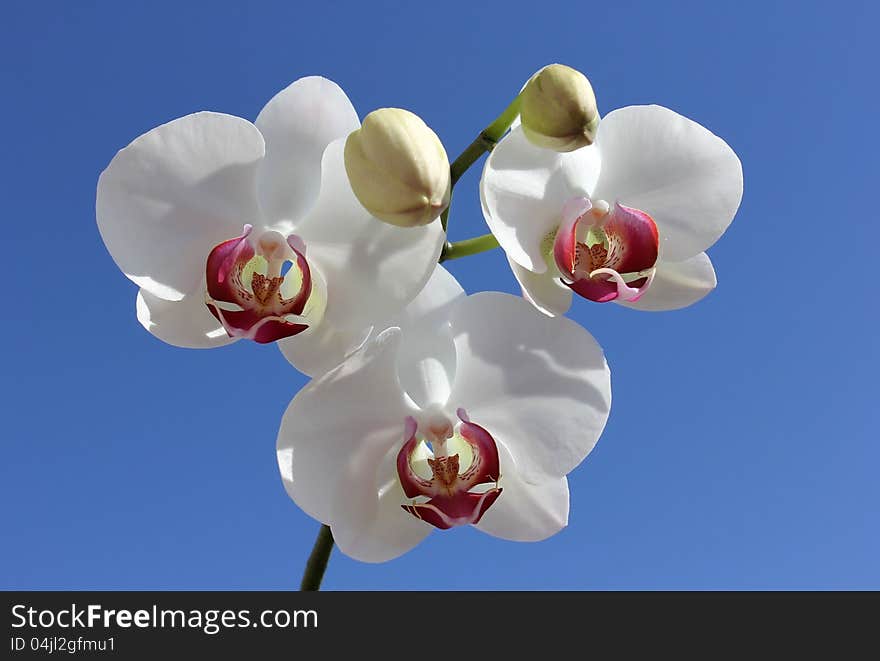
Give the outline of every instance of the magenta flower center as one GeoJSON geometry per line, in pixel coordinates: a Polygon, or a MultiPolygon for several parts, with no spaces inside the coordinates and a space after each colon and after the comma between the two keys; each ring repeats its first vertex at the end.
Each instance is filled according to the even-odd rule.
{"type": "Polygon", "coordinates": [[[586,198],[574,198],[565,205],[562,214],[562,222],[555,236],[553,247],[554,260],[564,283],[581,296],[597,302],[606,302],[616,299],[634,301],[641,297],[652,282],[659,251],[659,232],[653,219],[645,212],[616,203],[613,208],[603,200],[592,201],[586,198]]]}
{"type": "Polygon", "coordinates": [[[460,421],[456,435],[451,422],[436,417],[428,422],[420,434],[419,425],[413,417],[407,417],[405,425],[405,441],[397,457],[398,476],[405,495],[413,501],[400,506],[414,516],[440,529],[447,529],[457,526],[477,523],[502,492],[498,485],[500,477],[498,448],[490,433],[482,427],[471,422],[463,408],[457,410],[460,421]],[[427,455],[425,442],[430,442],[433,456],[427,455]],[[453,445],[462,449],[452,454],[448,453],[453,445]],[[463,460],[462,453],[468,456],[463,460]]]}
{"type": "Polygon", "coordinates": [[[211,251],[206,262],[207,308],[219,320],[230,337],[251,339],[259,343],[268,343],[303,332],[310,326],[303,314],[313,290],[312,274],[305,256],[305,246],[293,235],[285,238],[276,231],[263,232],[255,242],[251,236],[252,226],[246,225],[241,236],[222,242],[211,251]]]}

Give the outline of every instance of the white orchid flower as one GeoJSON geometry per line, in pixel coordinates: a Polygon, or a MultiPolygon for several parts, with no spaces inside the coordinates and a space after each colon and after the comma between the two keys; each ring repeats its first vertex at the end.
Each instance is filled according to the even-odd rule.
{"type": "Polygon", "coordinates": [[[723,234],[735,215],[743,193],[742,165],[733,150],[721,139],[697,123],[661,106],[632,106],[613,111],[600,121],[595,144],[565,154],[532,146],[518,125],[496,146],[485,165],[480,187],[484,216],[507,257],[526,298],[547,315],[564,314],[571,305],[572,291],[596,302],[613,301],[642,310],[668,310],[684,307],[701,299],[717,285],[714,269],[705,251],[723,234]]]}
{"type": "Polygon", "coordinates": [[[341,551],[354,558],[372,562],[387,561],[413,548],[433,530],[471,524],[492,535],[518,541],[537,541],[552,535],[567,525],[569,506],[567,475],[591,452],[605,425],[610,407],[610,373],[601,349],[589,333],[567,318],[550,318],[538,313],[522,298],[491,291],[466,296],[453,277],[439,266],[426,287],[388,329],[376,334],[339,366],[307,384],[294,398],[283,417],[277,442],[277,456],[284,485],[292,499],[311,516],[330,526],[341,551]]]}
{"type": "Polygon", "coordinates": [[[287,338],[309,357],[336,343],[335,335],[366,327],[399,311],[424,286],[438,258],[444,237],[439,223],[416,229],[401,229],[379,222],[361,207],[349,186],[343,163],[344,139],[359,126],[357,114],[343,91],[334,83],[318,76],[299,79],[269,101],[254,122],[224,114],[201,111],[150,130],[119,152],[99,178],[97,194],[97,223],[106,246],[122,272],[141,288],[137,298],[137,318],[152,334],[173,345],[198,348],[215,347],[244,337],[263,343],[287,338]]]}

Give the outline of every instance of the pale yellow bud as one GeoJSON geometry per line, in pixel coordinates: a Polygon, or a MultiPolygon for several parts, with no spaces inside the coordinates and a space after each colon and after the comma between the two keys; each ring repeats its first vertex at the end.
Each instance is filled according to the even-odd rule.
{"type": "Polygon", "coordinates": [[[591,84],[583,74],[573,68],[559,64],[551,64],[538,71],[528,82],[521,93],[521,104],[520,113],[523,131],[529,141],[537,146],[559,152],[567,152],[592,144],[599,122],[599,116],[594,93],[591,84]]]}
{"type": "Polygon", "coordinates": [[[409,227],[427,224],[439,217],[449,204],[451,188],[448,156],[438,136],[415,114],[398,108],[384,108],[373,111],[365,118],[361,128],[351,133],[346,141],[344,154],[346,171],[353,191],[360,202],[373,216],[390,224],[409,227]]]}

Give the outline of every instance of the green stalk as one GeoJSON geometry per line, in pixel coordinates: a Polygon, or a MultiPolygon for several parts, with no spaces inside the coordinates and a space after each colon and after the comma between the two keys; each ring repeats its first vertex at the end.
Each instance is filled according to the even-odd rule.
{"type": "Polygon", "coordinates": [[[499,243],[493,234],[489,233],[478,237],[451,243],[447,242],[438,261],[441,263],[450,260],[481,253],[498,247],[499,243]]]}
{"type": "MultiPolygon", "coordinates": [[[[520,99],[518,95],[497,118],[477,136],[453,162],[450,167],[450,173],[451,187],[453,188],[462,175],[473,165],[483,153],[490,152],[508,129],[519,113],[520,105],[520,99]]],[[[447,228],[450,207],[448,206],[441,216],[441,223],[445,232],[447,228]]]]}
{"type": "Polygon", "coordinates": [[[334,544],[332,533],[330,527],[326,525],[322,525],[320,529],[311,553],[307,562],[301,583],[300,591],[318,591],[320,587],[334,544]]]}

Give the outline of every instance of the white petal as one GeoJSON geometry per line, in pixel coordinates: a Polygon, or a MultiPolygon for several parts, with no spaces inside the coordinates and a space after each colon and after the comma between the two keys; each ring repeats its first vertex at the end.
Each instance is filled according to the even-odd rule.
{"type": "Polygon", "coordinates": [[[331,526],[335,542],[343,553],[358,560],[366,562],[384,562],[395,558],[412,549],[432,531],[432,526],[418,519],[402,509],[401,505],[408,502],[395,473],[389,473],[390,478],[383,488],[377,502],[373,516],[352,519],[349,524],[337,523],[331,526]]]}
{"type": "Polygon", "coordinates": [[[283,482],[290,496],[309,515],[327,524],[337,523],[339,517],[334,517],[334,503],[337,498],[346,499],[351,493],[360,498],[366,484],[372,484],[375,493],[377,470],[382,459],[392,445],[402,445],[405,417],[410,414],[397,378],[396,357],[400,334],[399,329],[388,329],[330,372],[306,385],[291,402],[283,416],[277,440],[277,456],[283,482]]]}
{"type": "MultiPolygon", "coordinates": [[[[458,298],[466,296],[464,290],[447,270],[438,265],[428,282],[419,294],[399,313],[380,326],[355,329],[338,329],[328,323],[321,323],[298,335],[278,341],[278,345],[284,355],[292,365],[302,372],[311,376],[319,376],[337,365],[346,357],[362,346],[364,342],[390,327],[401,327],[404,345],[423,336],[429,337],[441,331],[444,324],[448,327],[449,308],[458,298]],[[413,332],[408,331],[414,324],[420,327],[413,332]]],[[[411,349],[399,351],[398,362],[403,362],[400,353],[411,353],[411,349]]],[[[452,374],[454,374],[454,348],[453,350],[452,374]]]]}
{"type": "Polygon", "coordinates": [[[336,543],[344,553],[362,561],[381,562],[395,558],[411,549],[429,534],[433,527],[408,513],[400,506],[410,502],[402,489],[397,472],[397,456],[404,442],[404,426],[400,425],[399,441],[384,449],[377,444],[362,446],[349,457],[348,489],[337,493],[334,502],[334,517],[331,525],[336,543]],[[371,475],[361,470],[363,465],[371,466],[371,475]]]}
{"type": "Polygon", "coordinates": [[[517,127],[498,143],[486,161],[480,185],[481,201],[485,218],[492,232],[510,258],[522,266],[536,273],[543,273],[547,268],[542,250],[542,243],[546,235],[558,226],[563,205],[572,197],[590,195],[599,175],[599,151],[592,146],[563,154],[533,146],[525,137],[521,128],[517,127]]]}
{"type": "Polygon", "coordinates": [[[220,323],[209,311],[204,301],[204,293],[199,291],[178,301],[170,301],[157,297],[142,288],[138,293],[136,302],[137,318],[145,329],[164,342],[175,346],[187,348],[211,348],[225,345],[233,342],[220,323]]]}
{"type": "Polygon", "coordinates": [[[267,218],[272,222],[283,220],[295,221],[305,216],[317,199],[321,181],[321,159],[326,146],[335,139],[346,136],[360,126],[356,112],[346,95],[337,84],[327,79],[315,76],[299,79],[273,97],[262,110],[256,120],[256,124],[266,140],[266,156],[259,170],[258,187],[261,205],[267,218]]]}
{"type": "Polygon", "coordinates": [[[398,370],[402,386],[415,404],[424,409],[432,405],[443,406],[447,401],[455,375],[456,355],[449,321],[453,306],[466,295],[455,278],[443,266],[437,265],[429,281],[415,299],[406,306],[402,312],[391,320],[388,325],[401,327],[403,337],[398,356],[398,370]]]}
{"type": "Polygon", "coordinates": [[[512,260],[508,259],[511,269],[521,288],[524,297],[543,313],[551,317],[565,314],[571,306],[572,298],[572,290],[561,283],[554,269],[538,274],[522,267],[512,260]]]}
{"type": "Polygon", "coordinates": [[[320,197],[314,209],[296,229],[307,246],[307,258],[320,269],[327,284],[328,296],[325,319],[338,328],[364,327],[387,319],[401,310],[423,288],[434,269],[445,239],[440,222],[434,222],[424,227],[404,228],[389,225],[374,218],[364,210],[351,191],[343,163],[344,139],[332,142],[324,154],[320,197]]]}
{"type": "Polygon", "coordinates": [[[741,163],[735,153],[723,140],[695,122],[661,106],[632,106],[612,111],[600,123],[596,143],[602,155],[602,169],[594,197],[640,209],[654,217],[660,232],[662,258],[672,261],[679,261],[692,257],[710,246],[721,236],[732,220],[742,197],[743,183],[741,163]]]}
{"type": "Polygon", "coordinates": [[[195,289],[203,277],[207,256],[214,246],[241,233],[244,224],[261,222],[255,191],[255,171],[264,154],[264,140],[254,125],[240,118],[216,113],[202,112],[178,119],[151,130],[117,153],[98,181],[96,209],[98,226],[104,242],[120,269],[139,286],[162,298],[178,300],[195,289]]]}
{"type": "Polygon", "coordinates": [[[400,328],[405,335],[409,333],[409,328],[414,324],[420,326],[424,330],[425,325],[431,328],[448,325],[451,309],[458,301],[466,296],[465,291],[451,273],[441,265],[437,263],[427,283],[413,300],[399,313],[391,318],[384,326],[388,327],[395,326],[400,328]]]}
{"type": "Polygon", "coordinates": [[[346,357],[361,347],[372,331],[370,327],[362,329],[338,329],[330,324],[320,323],[297,335],[277,341],[277,345],[286,359],[298,370],[312,377],[319,376],[341,363],[346,357]]]}
{"type": "Polygon", "coordinates": [[[449,404],[466,409],[472,421],[502,439],[511,453],[521,478],[535,485],[565,475],[584,459],[598,440],[608,417],[611,402],[610,373],[601,348],[587,331],[572,321],[563,317],[551,318],[537,313],[528,302],[518,297],[494,292],[482,292],[468,297],[455,308],[452,322],[457,351],[457,371],[449,404]]]}
{"type": "Polygon", "coordinates": [[[496,501],[486,512],[476,527],[485,532],[494,536],[514,541],[539,541],[554,535],[567,525],[569,509],[569,493],[567,477],[551,478],[547,481],[537,485],[527,483],[520,478],[503,443],[499,443],[499,455],[501,463],[501,478],[499,485],[503,491],[496,501]]]}
{"type": "Polygon", "coordinates": [[[639,310],[658,311],[672,310],[686,307],[700,300],[715,288],[717,282],[713,266],[708,256],[703,252],[683,262],[669,262],[662,260],[658,261],[656,274],[650,286],[643,296],[636,302],[620,302],[621,305],[639,310]]]}
{"type": "Polygon", "coordinates": [[[401,385],[411,399],[419,408],[424,409],[434,406],[443,407],[448,400],[455,375],[457,357],[451,329],[447,326],[434,329],[430,332],[422,332],[416,327],[411,327],[412,332],[404,334],[398,357],[398,372],[401,385]]]}

